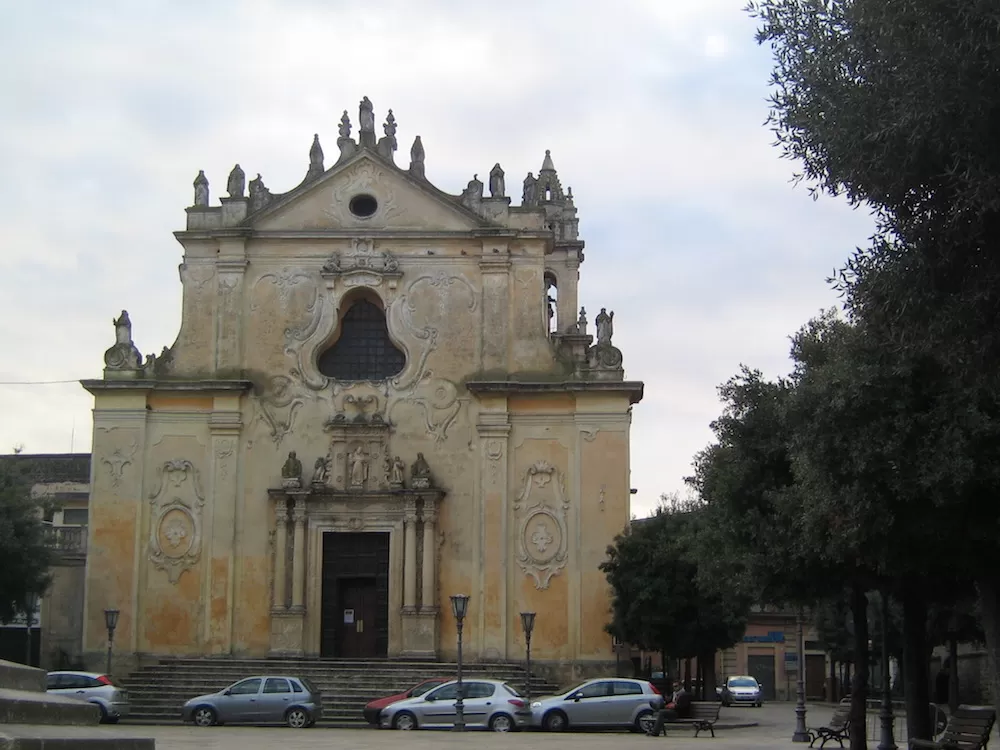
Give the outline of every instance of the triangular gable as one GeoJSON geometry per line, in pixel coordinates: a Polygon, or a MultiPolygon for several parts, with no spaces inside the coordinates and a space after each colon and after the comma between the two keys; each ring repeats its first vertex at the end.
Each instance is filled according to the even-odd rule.
{"type": "Polygon", "coordinates": [[[341,165],[336,165],[314,181],[303,185],[280,197],[272,204],[247,218],[246,223],[260,231],[331,230],[342,229],[359,230],[370,229],[440,231],[467,231],[490,225],[487,221],[432,186],[403,172],[368,151],[364,150],[341,165]],[[360,218],[350,211],[351,198],[363,194],[372,195],[379,205],[372,216],[360,218]]]}

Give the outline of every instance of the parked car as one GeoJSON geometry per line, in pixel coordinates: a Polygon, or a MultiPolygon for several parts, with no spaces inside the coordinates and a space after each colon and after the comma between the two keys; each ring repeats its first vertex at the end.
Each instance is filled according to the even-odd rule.
{"type": "Polygon", "coordinates": [[[736,704],[746,704],[762,707],[761,688],[757,680],[752,676],[740,675],[728,677],[721,691],[721,698],[724,706],[730,706],[736,704]]]}
{"type": "Polygon", "coordinates": [[[109,676],[98,673],[67,671],[56,671],[47,673],[46,688],[48,693],[83,699],[98,706],[101,712],[101,723],[117,723],[119,719],[128,715],[130,707],[127,691],[115,685],[109,676]]]}
{"type": "Polygon", "coordinates": [[[195,697],[185,703],[182,710],[182,720],[204,727],[231,722],[270,723],[283,722],[294,728],[306,728],[311,726],[322,716],[322,695],[315,685],[306,679],[288,676],[254,676],[239,681],[216,693],[195,697]]]}
{"type": "Polygon", "coordinates": [[[411,698],[420,697],[433,688],[450,681],[453,678],[443,677],[437,677],[424,680],[406,691],[371,701],[365,706],[363,713],[365,720],[371,724],[378,725],[381,713],[384,708],[400,700],[411,698]]]}
{"type": "MultiPolygon", "coordinates": [[[[495,680],[473,679],[462,682],[463,712],[466,728],[487,728],[500,733],[527,727],[530,723],[531,709],[515,688],[507,683],[495,680]]],[[[459,693],[458,681],[450,681],[429,691],[422,696],[410,698],[393,703],[383,709],[380,718],[380,727],[404,730],[423,728],[452,728],[456,719],[456,703],[459,693]]]]}
{"type": "Polygon", "coordinates": [[[599,678],[586,681],[559,695],[540,698],[532,703],[531,725],[550,731],[564,731],[572,727],[626,727],[639,731],[648,731],[655,717],[654,712],[664,705],[663,696],[653,684],[646,680],[618,678],[599,678]]]}

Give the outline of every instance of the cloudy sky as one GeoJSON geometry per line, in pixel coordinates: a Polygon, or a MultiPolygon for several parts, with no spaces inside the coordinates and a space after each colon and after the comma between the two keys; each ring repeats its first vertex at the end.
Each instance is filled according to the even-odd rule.
{"type": "Polygon", "coordinates": [[[237,0],[206,3],[187,0],[56,0],[31,4],[0,0],[3,112],[0,122],[0,330],[7,354],[0,361],[0,452],[19,444],[29,453],[90,450],[91,400],[75,380],[101,376],[103,351],[113,342],[112,317],[128,308],[138,346],[145,354],[172,343],[180,323],[179,248],[171,233],[183,227],[194,175],[204,168],[218,196],[235,161],[279,193],[301,182],[314,132],[333,155],[340,113],[368,95],[379,119],[394,108],[403,158],[415,133],[423,136],[429,180],[457,194],[476,171],[482,178],[498,160],[516,187],[550,148],[563,184],[573,187],[586,246],[580,298],[592,315],[602,306],[615,311],[615,342],[624,352],[627,378],[646,381],[645,400],[634,409],[632,461],[633,512],[645,516],[661,493],[681,490],[694,454],[711,440],[709,424],[719,411],[716,387],[745,363],[773,375],[788,371],[788,336],[810,317],[838,301],[824,280],[871,231],[870,217],[830,198],[816,201],[790,182],[796,166],[780,157],[765,126],[771,53],[753,42],[754,22],[742,10],[745,0],[510,0],[501,4],[460,0],[237,0]]]}

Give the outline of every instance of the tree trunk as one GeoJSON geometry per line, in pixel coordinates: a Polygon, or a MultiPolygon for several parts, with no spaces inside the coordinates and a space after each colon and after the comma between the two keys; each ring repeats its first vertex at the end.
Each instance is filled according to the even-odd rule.
{"type": "Polygon", "coordinates": [[[932,735],[931,718],[928,709],[930,701],[930,682],[927,643],[927,604],[922,594],[913,586],[904,586],[902,598],[903,612],[904,667],[903,672],[908,738],[931,739],[932,735]]]}
{"type": "Polygon", "coordinates": [[[852,589],[852,599],[851,606],[854,628],[854,648],[855,670],[852,682],[851,703],[850,750],[867,750],[866,726],[868,673],[869,669],[868,640],[868,625],[867,614],[868,602],[866,594],[860,583],[854,583],[852,589]]]}
{"type": "Polygon", "coordinates": [[[989,686],[991,703],[1000,711],[1000,581],[996,576],[985,575],[976,582],[979,598],[982,624],[987,646],[987,671],[989,675],[989,686]]]}
{"type": "Polygon", "coordinates": [[[717,699],[716,692],[716,679],[715,660],[716,656],[715,652],[708,652],[699,658],[699,664],[703,664],[703,695],[702,700],[713,701],[717,699]]]}
{"type": "Polygon", "coordinates": [[[684,688],[687,692],[691,692],[691,659],[687,657],[684,661],[684,675],[683,682],[684,688]]]}
{"type": "Polygon", "coordinates": [[[950,664],[949,675],[949,685],[948,700],[950,711],[954,714],[960,702],[959,697],[958,658],[957,645],[957,638],[955,632],[950,632],[948,638],[949,660],[950,664]]]}
{"type": "Polygon", "coordinates": [[[837,664],[831,654],[830,661],[829,684],[830,685],[829,690],[828,701],[834,703],[839,700],[837,684],[837,664]]]}

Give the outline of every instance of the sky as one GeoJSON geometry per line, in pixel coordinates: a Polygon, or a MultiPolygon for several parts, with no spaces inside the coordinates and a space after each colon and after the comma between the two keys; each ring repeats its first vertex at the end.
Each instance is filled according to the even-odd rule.
{"type": "Polygon", "coordinates": [[[810,318],[840,301],[826,280],[873,231],[870,215],[835,198],[811,199],[805,185],[792,183],[797,164],[782,157],[766,124],[772,53],[754,42],[755,21],[742,10],[746,0],[509,0],[503,4],[457,0],[220,0],[211,3],[171,0],[18,3],[0,0],[5,22],[0,28],[0,107],[0,337],[7,353],[0,360],[0,453],[21,446],[26,454],[90,449],[92,399],[77,380],[102,376],[103,353],[113,342],[112,318],[127,308],[138,348],[148,354],[173,343],[180,321],[179,245],[171,233],[183,228],[196,173],[204,168],[215,196],[223,194],[227,173],[239,161],[250,178],[259,172],[272,192],[284,192],[302,181],[314,132],[332,164],[340,112],[347,108],[356,126],[358,101],[368,95],[379,124],[391,106],[399,126],[400,164],[417,133],[425,146],[427,178],[453,195],[500,162],[514,190],[550,149],[563,186],[572,186],[586,248],[579,297],[592,317],[602,307],[615,311],[615,343],[623,352],[627,379],[645,381],[645,398],[634,407],[631,440],[633,515],[647,516],[663,493],[683,492],[693,456],[712,441],[711,422],[721,411],[716,388],[745,364],[772,377],[789,372],[789,337],[810,318]]]}

